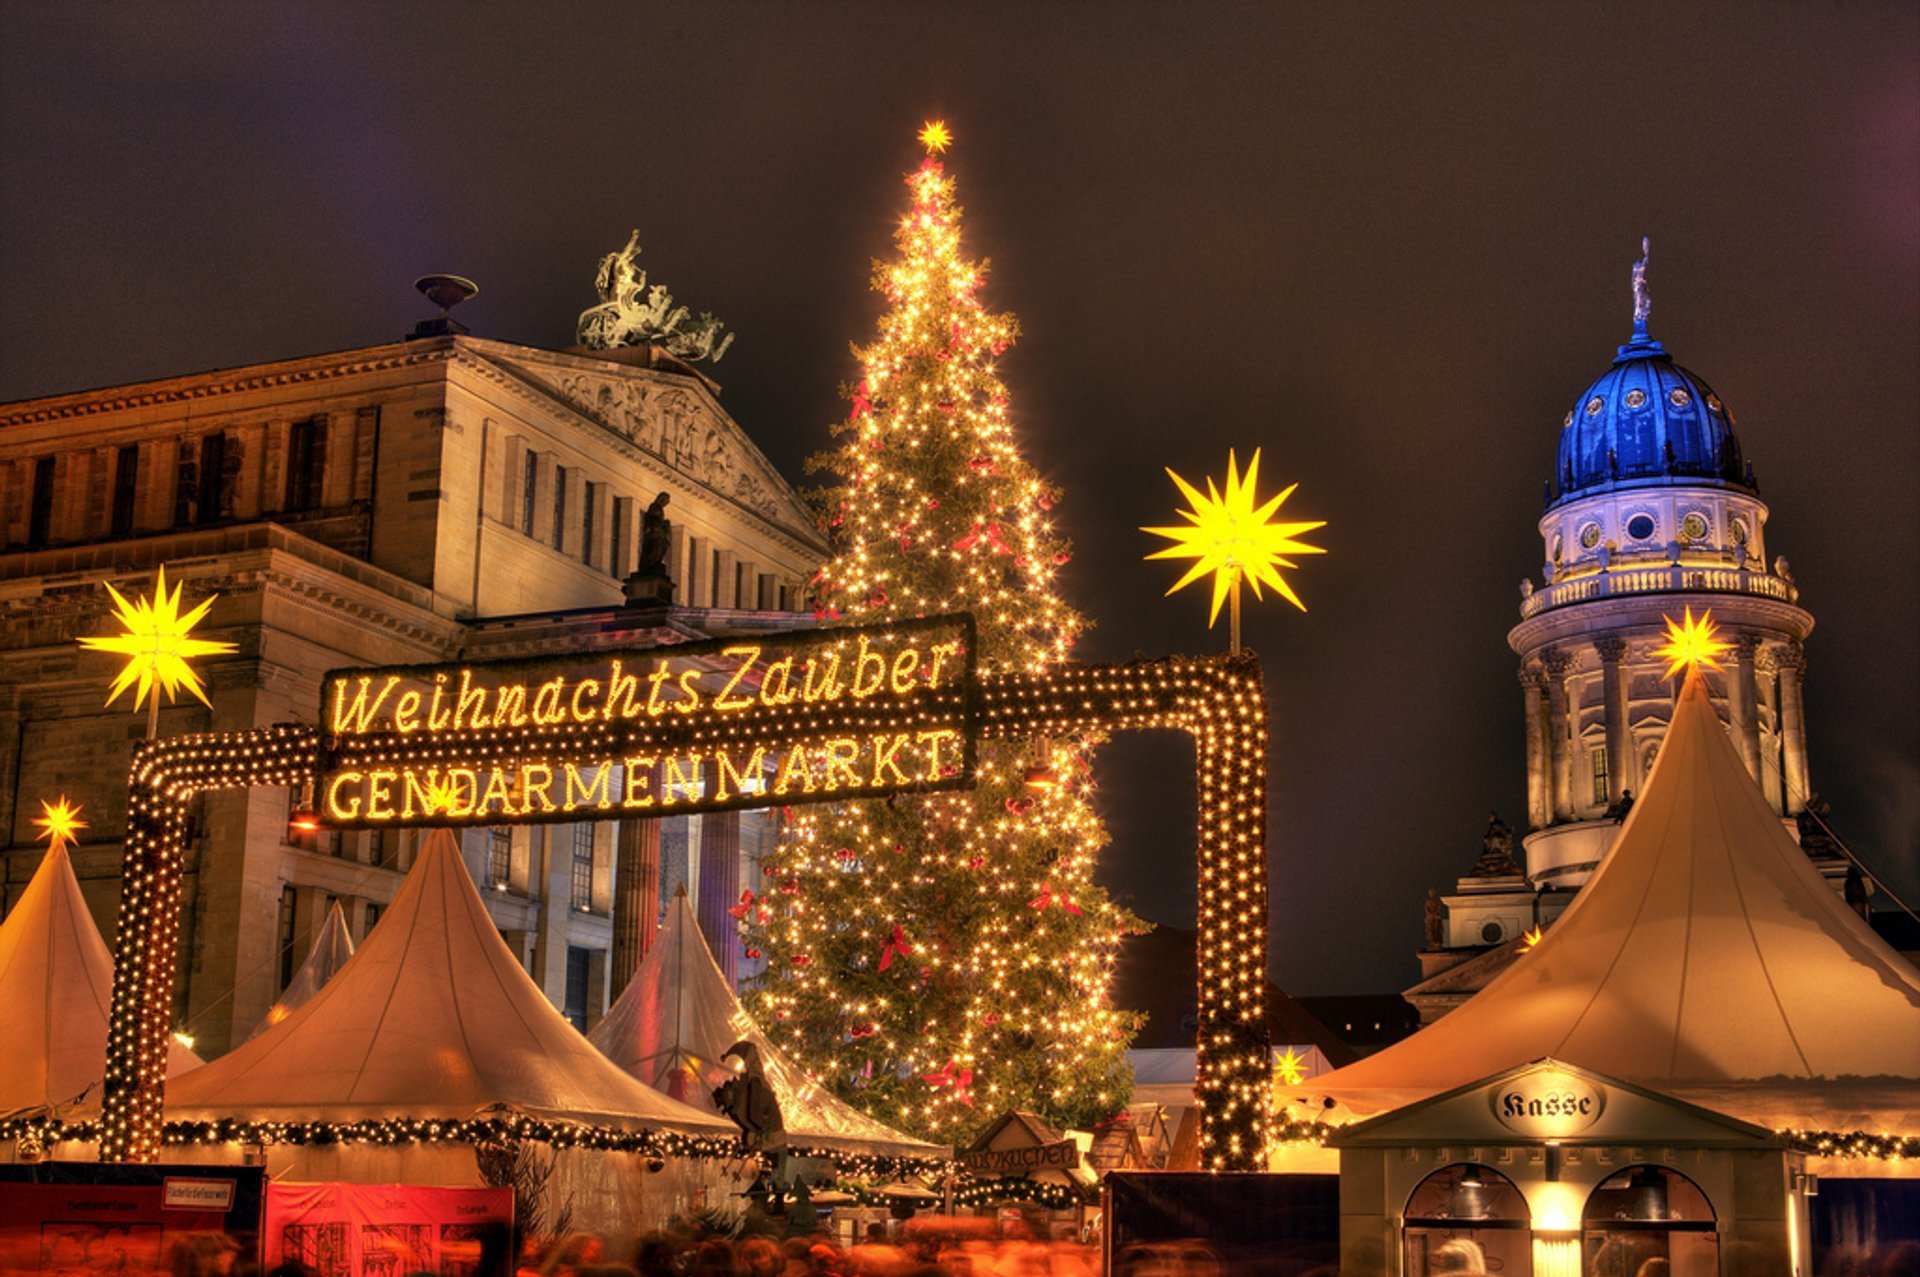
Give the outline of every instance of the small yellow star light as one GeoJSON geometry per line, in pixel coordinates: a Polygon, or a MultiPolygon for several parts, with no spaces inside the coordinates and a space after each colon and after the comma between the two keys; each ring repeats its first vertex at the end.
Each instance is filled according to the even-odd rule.
{"type": "Polygon", "coordinates": [[[918,140],[923,144],[930,155],[942,154],[952,142],[952,134],[943,120],[933,120],[927,122],[918,135],[918,140]]]}
{"type": "Polygon", "coordinates": [[[170,703],[176,699],[177,688],[183,687],[204,704],[209,704],[198,677],[188,664],[189,658],[235,651],[233,643],[192,638],[189,631],[205,616],[215,599],[212,595],[184,615],[180,613],[182,585],[168,592],[162,565],[158,573],[153,597],[130,601],[106,582],[124,631],[117,635],[80,638],[79,645],[88,650],[111,652],[128,657],[127,663],[110,688],[106,704],[110,706],[125,689],[136,684],[134,709],[140,708],[151,693],[157,708],[159,690],[164,690],[170,703]]]}
{"type": "Polygon", "coordinates": [[[1299,1085],[1305,1078],[1303,1066],[1306,1062],[1305,1057],[1299,1054],[1295,1048],[1289,1046],[1283,1054],[1275,1060],[1274,1067],[1282,1083],[1288,1086],[1299,1085]]]}
{"type": "Polygon", "coordinates": [[[1324,554],[1324,548],[1299,541],[1297,535],[1325,526],[1325,521],[1271,522],[1271,517],[1299,485],[1291,485],[1263,504],[1257,504],[1256,489],[1260,452],[1256,449],[1243,476],[1231,451],[1224,493],[1210,479],[1204,495],[1169,468],[1167,472],[1192,506],[1179,512],[1189,526],[1145,527],[1141,530],[1175,542],[1145,557],[1152,559],[1191,557],[1197,562],[1167,591],[1169,595],[1211,573],[1213,577],[1213,595],[1209,627],[1216,623],[1223,603],[1232,600],[1233,649],[1238,650],[1239,587],[1244,576],[1260,599],[1263,583],[1305,612],[1305,605],[1277,569],[1298,566],[1285,555],[1324,554]]]}
{"type": "Polygon", "coordinates": [[[1718,639],[1718,628],[1712,624],[1710,610],[1705,610],[1696,622],[1688,607],[1683,610],[1683,620],[1677,623],[1669,616],[1663,618],[1667,627],[1666,642],[1651,653],[1655,658],[1669,660],[1669,665],[1663,677],[1670,679],[1678,672],[1702,666],[1716,670],[1724,670],[1716,656],[1733,650],[1734,645],[1718,639]]]}
{"type": "Polygon", "coordinates": [[[59,845],[76,843],[78,831],[87,827],[87,823],[78,819],[81,804],[73,803],[63,794],[55,803],[41,802],[43,816],[31,822],[44,830],[40,836],[48,840],[50,849],[59,845]]]}
{"type": "Polygon", "coordinates": [[[1543,928],[1538,924],[1523,933],[1519,946],[1520,952],[1528,952],[1535,948],[1540,942],[1543,937],[1543,928]]]}

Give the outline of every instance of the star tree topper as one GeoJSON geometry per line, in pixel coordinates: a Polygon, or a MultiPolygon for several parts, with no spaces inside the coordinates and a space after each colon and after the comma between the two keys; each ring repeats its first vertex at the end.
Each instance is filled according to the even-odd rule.
{"type": "Polygon", "coordinates": [[[164,690],[171,704],[182,687],[210,708],[199,678],[189,664],[190,658],[236,651],[234,643],[190,637],[192,629],[203,619],[217,597],[211,595],[183,616],[180,609],[183,586],[177,583],[169,593],[162,565],[158,572],[153,596],[130,601],[110,583],[104,583],[114,602],[123,633],[78,639],[82,648],[124,655],[128,661],[111,686],[106,703],[109,707],[130,686],[135,687],[135,710],[151,699],[150,724],[158,709],[159,691],[164,690]]]}
{"type": "Polygon", "coordinates": [[[1287,555],[1322,554],[1325,548],[1298,541],[1298,535],[1325,526],[1325,521],[1273,522],[1272,517],[1299,485],[1291,485],[1263,504],[1257,504],[1256,490],[1260,451],[1256,449],[1243,476],[1231,450],[1224,492],[1209,477],[1205,495],[1169,468],[1167,473],[1190,503],[1191,509],[1178,511],[1188,524],[1140,529],[1175,542],[1145,557],[1149,559],[1192,558],[1196,560],[1184,576],[1167,591],[1169,595],[1211,573],[1214,581],[1209,627],[1216,623],[1223,603],[1231,601],[1231,650],[1239,651],[1239,588],[1244,577],[1260,599],[1263,583],[1305,612],[1305,605],[1278,570],[1298,567],[1287,555]]]}

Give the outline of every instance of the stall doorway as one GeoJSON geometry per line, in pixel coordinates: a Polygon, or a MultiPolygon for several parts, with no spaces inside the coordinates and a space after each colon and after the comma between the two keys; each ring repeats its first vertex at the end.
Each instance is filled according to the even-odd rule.
{"type": "Polygon", "coordinates": [[[1434,1277],[1454,1273],[1482,1273],[1504,1277],[1531,1277],[1530,1211],[1522,1194],[1510,1179],[1491,1167],[1474,1163],[1457,1163],[1440,1168],[1421,1181],[1408,1199],[1403,1225],[1405,1277],[1434,1277]]]}
{"type": "Polygon", "coordinates": [[[1595,1188],[1583,1210],[1582,1233],[1585,1277],[1715,1277],[1719,1272],[1719,1252],[1716,1214],[1709,1200],[1695,1183],[1682,1174],[1662,1166],[1638,1165],[1622,1169],[1595,1188]]]}

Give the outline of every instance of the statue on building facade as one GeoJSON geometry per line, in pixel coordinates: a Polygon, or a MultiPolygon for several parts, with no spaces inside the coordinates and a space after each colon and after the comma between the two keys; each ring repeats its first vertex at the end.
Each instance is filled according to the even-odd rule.
{"type": "Polygon", "coordinates": [[[672,605],[674,584],[668,565],[671,549],[672,524],[664,514],[671,495],[662,490],[642,514],[635,570],[624,580],[627,605],[639,607],[662,607],[672,605]]]}
{"type": "Polygon", "coordinates": [[[709,311],[693,318],[688,307],[674,305],[672,295],[664,285],[648,286],[646,272],[638,266],[638,232],[635,228],[623,250],[603,256],[596,271],[595,285],[602,302],[580,313],[577,325],[577,341],[592,349],[610,350],[630,346],[657,345],[674,357],[691,363],[704,359],[718,362],[733,341],[733,334],[722,335],[723,323],[709,311]]]}
{"type": "Polygon", "coordinates": [[[1430,951],[1438,950],[1445,947],[1443,904],[1436,889],[1429,888],[1425,904],[1425,946],[1430,951]]]}
{"type": "Polygon", "coordinates": [[[1494,812],[1490,811],[1488,825],[1482,839],[1483,849],[1470,875],[1477,878],[1519,876],[1522,872],[1513,858],[1513,832],[1511,827],[1494,812]]]}

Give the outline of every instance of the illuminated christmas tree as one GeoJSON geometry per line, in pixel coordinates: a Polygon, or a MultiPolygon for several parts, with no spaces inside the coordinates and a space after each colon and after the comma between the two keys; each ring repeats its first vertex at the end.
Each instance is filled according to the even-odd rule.
{"type": "MultiPolygon", "coordinates": [[[[1007,1107],[1035,1111],[1062,1125],[1086,1127],[1124,1105],[1132,1083],[1123,1057],[1135,1019],[1110,1007],[1106,991],[1119,937],[1142,926],[1092,882],[1093,861],[1107,836],[1090,804],[1089,739],[981,743],[974,789],[789,811],[781,843],[764,863],[766,896],[740,902],[745,942],[770,962],[749,1003],[762,1023],[844,1097],[897,1126],[941,1141],[963,1139],[1007,1107]]],[[[953,181],[938,158],[949,137],[932,124],[920,136],[929,154],[907,180],[913,201],[896,234],[900,258],[877,266],[874,286],[889,302],[874,343],[855,349],[861,372],[835,449],[813,462],[836,480],[824,493],[834,555],[812,582],[819,617],[828,624],[865,624],[967,610],[978,622],[978,669],[1042,671],[1065,658],[1084,621],[1054,593],[1055,575],[1070,556],[1049,515],[1059,496],[1019,454],[996,364],[1018,333],[1012,315],[986,311],[978,297],[986,264],[962,257],[953,181]]]]}

